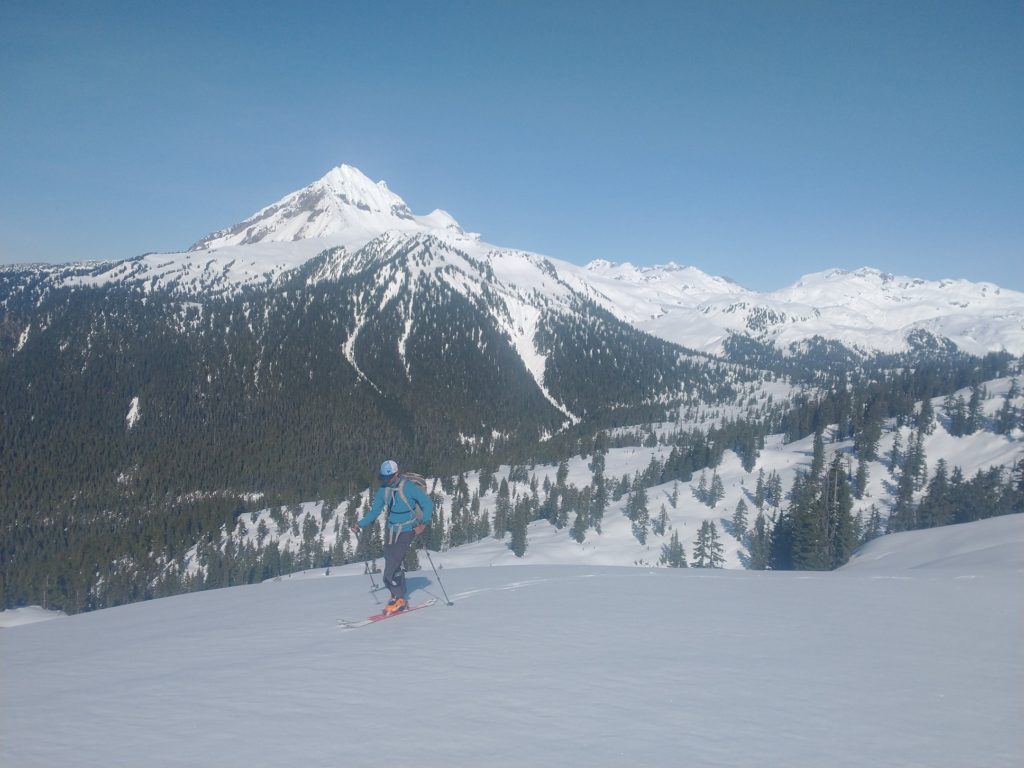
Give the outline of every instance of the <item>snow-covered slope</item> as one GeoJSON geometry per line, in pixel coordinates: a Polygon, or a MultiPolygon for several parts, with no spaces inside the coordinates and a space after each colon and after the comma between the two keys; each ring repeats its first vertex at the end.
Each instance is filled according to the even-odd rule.
{"type": "Polygon", "coordinates": [[[964,524],[944,526],[926,530],[891,534],[867,543],[856,552],[842,570],[863,573],[889,572],[895,569],[939,569],[967,574],[997,570],[1011,570],[1024,574],[1024,526],[1021,515],[1009,515],[964,524]]]}
{"type": "MultiPolygon", "coordinates": [[[[938,570],[913,569],[923,552],[904,558],[894,550],[881,570],[818,574],[537,566],[519,569],[446,567],[446,556],[434,556],[453,607],[438,606],[350,632],[337,627],[336,618],[378,611],[365,576],[331,573],[156,600],[0,631],[4,696],[0,696],[0,764],[7,766],[76,766],[84,768],[145,764],[154,768],[213,765],[477,766],[564,765],[605,766],[843,766],[1015,767],[1024,762],[1024,743],[1016,726],[1024,717],[1024,669],[1019,644],[1024,625],[1019,609],[1024,583],[1018,561],[938,570]]],[[[960,538],[980,552],[1009,535],[1020,541],[1024,518],[1016,515],[995,525],[967,525],[960,538]]],[[[415,600],[442,595],[436,576],[428,570],[408,576],[415,600]]],[[[908,550],[926,532],[899,538],[908,550]]]]}

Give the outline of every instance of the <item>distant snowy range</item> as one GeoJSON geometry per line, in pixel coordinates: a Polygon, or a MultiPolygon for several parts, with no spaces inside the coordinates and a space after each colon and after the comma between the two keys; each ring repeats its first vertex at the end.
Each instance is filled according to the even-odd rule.
{"type": "MultiPolygon", "coordinates": [[[[1024,294],[989,283],[955,279],[934,281],[898,276],[868,267],[852,271],[833,269],[805,276],[792,286],[768,293],[753,292],[727,278],[710,275],[695,267],[670,263],[648,267],[598,260],[581,267],[555,258],[487,244],[477,234],[465,232],[452,216],[441,209],[419,217],[383,181],[374,183],[354,167],[342,164],[311,184],[262,209],[238,224],[200,239],[190,250],[178,253],[154,253],[126,261],[54,267],[38,266],[37,271],[63,285],[135,284],[149,290],[170,287],[186,293],[233,292],[245,286],[269,284],[329,249],[333,257],[307,277],[310,283],[353,273],[366,265],[365,246],[372,243],[376,250],[395,250],[399,243],[418,242],[425,248],[444,245],[451,275],[443,277],[456,292],[473,291],[475,281],[460,259],[484,260],[493,270],[492,282],[514,293],[539,295],[558,303],[573,291],[589,298],[620,319],[658,337],[694,350],[719,354],[730,335],[748,336],[786,350],[816,337],[835,340],[855,350],[895,352],[908,349],[925,338],[947,340],[971,355],[1001,350],[1024,355],[1024,294]]],[[[411,286],[417,276],[414,272],[404,278],[411,286]]]]}
{"type": "Polygon", "coordinates": [[[0,766],[13,766],[514,766],[897,766],[997,768],[1024,765],[1024,370],[1024,294],[989,283],[895,276],[874,268],[821,271],[773,293],[759,293],[691,266],[569,261],[485,242],[442,210],[418,216],[388,186],[346,165],[184,250],[114,261],[0,266],[0,578],[0,766]],[[358,549],[348,525],[370,502],[377,464],[389,456],[426,475],[439,515],[408,575],[413,601],[441,599],[422,611],[352,630],[336,620],[379,612],[379,539],[358,549]]]}

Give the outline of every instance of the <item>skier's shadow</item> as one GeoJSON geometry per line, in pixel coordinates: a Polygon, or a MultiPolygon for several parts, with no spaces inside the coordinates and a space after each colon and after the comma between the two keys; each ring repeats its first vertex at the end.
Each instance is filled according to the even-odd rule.
{"type": "Polygon", "coordinates": [[[406,576],[406,582],[407,594],[411,594],[416,591],[422,590],[433,596],[428,590],[427,588],[433,585],[434,581],[426,577],[420,576],[406,576]]]}

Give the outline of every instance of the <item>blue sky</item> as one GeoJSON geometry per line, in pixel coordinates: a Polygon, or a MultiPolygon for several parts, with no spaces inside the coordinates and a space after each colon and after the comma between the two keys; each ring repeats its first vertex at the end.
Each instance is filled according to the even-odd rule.
{"type": "Polygon", "coordinates": [[[4,0],[0,5],[0,263],[130,257],[147,251],[183,249],[208,232],[230,225],[345,161],[386,182],[419,214],[441,207],[492,243],[530,249],[582,264],[595,257],[644,264],[676,260],[760,290],[781,288],[809,271],[866,266],[925,278],[966,277],[1024,290],[1024,8],[1021,2],[399,2],[59,2],[4,0]]]}

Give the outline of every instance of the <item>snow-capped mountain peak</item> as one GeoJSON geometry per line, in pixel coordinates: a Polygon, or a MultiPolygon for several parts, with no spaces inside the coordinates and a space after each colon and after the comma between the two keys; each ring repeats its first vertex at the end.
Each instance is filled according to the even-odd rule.
{"type": "Polygon", "coordinates": [[[411,232],[440,230],[450,234],[461,235],[465,234],[454,218],[446,212],[437,209],[425,216],[416,216],[402,198],[392,192],[384,181],[374,182],[354,166],[343,164],[329,170],[323,177],[263,208],[238,224],[206,236],[192,246],[191,251],[208,250],[228,246],[325,238],[344,235],[356,235],[365,240],[370,236],[392,230],[411,232]]]}
{"type": "MultiPolygon", "coordinates": [[[[167,289],[190,294],[230,294],[245,286],[269,286],[317,256],[329,252],[329,258],[312,268],[309,279],[315,282],[356,274],[389,253],[433,251],[438,269],[450,258],[456,274],[474,275],[458,292],[475,296],[490,279],[496,279],[513,295],[531,296],[564,308],[581,299],[594,302],[620,320],[664,340],[710,354],[723,354],[733,337],[748,337],[787,353],[816,338],[834,340],[861,354],[904,352],[953,345],[973,355],[1002,350],[1019,355],[1024,348],[1024,294],[989,283],[959,279],[931,280],[901,276],[874,268],[830,269],[804,276],[792,286],[771,292],[753,292],[732,280],[672,261],[650,266],[600,259],[583,266],[482,242],[478,235],[464,231],[454,217],[440,208],[419,216],[382,181],[373,181],[355,167],[342,164],[306,186],[257,211],[245,221],[201,239],[187,252],[150,254],[126,261],[51,270],[59,285],[98,286],[112,283],[133,284],[147,291],[167,289]],[[467,259],[486,264],[490,274],[482,284],[467,259]]],[[[515,324],[515,338],[532,327],[526,322],[515,324]]]]}
{"type": "Polygon", "coordinates": [[[390,215],[405,219],[412,218],[412,212],[404,201],[390,190],[384,181],[374,182],[353,166],[343,164],[329,170],[323,177],[306,188],[324,192],[325,198],[341,210],[341,206],[351,206],[370,213],[390,215]]]}

